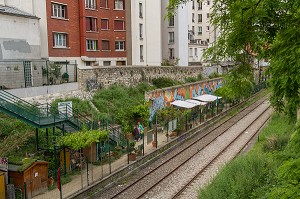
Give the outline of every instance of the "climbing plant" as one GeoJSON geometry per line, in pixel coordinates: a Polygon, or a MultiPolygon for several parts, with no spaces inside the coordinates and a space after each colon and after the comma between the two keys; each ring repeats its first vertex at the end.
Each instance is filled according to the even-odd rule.
{"type": "Polygon", "coordinates": [[[89,130],[83,129],[82,131],[74,133],[71,133],[64,136],[60,136],[57,140],[58,140],[58,145],[68,147],[75,150],[78,150],[85,147],[89,146],[94,142],[106,141],[109,138],[108,133],[107,131],[93,130],[89,130]]]}

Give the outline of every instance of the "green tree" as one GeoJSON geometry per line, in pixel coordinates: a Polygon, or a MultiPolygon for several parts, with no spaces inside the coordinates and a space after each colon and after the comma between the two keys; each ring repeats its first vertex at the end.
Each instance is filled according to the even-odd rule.
{"type": "MultiPolygon", "coordinates": [[[[242,79],[247,79],[246,84],[252,81],[250,77],[252,72],[251,60],[255,55],[258,59],[267,58],[270,62],[270,66],[268,72],[271,77],[270,84],[272,91],[271,102],[277,111],[287,113],[291,119],[295,119],[297,110],[299,109],[300,101],[300,72],[299,68],[300,62],[300,42],[299,38],[300,34],[299,26],[300,16],[300,2],[296,0],[283,1],[279,0],[215,0],[212,8],[211,17],[211,22],[214,28],[220,30],[220,36],[213,46],[206,51],[206,57],[217,62],[229,58],[238,64],[238,70],[242,79]]],[[[167,8],[168,16],[174,14],[179,6],[190,0],[170,0],[167,8]]]]}

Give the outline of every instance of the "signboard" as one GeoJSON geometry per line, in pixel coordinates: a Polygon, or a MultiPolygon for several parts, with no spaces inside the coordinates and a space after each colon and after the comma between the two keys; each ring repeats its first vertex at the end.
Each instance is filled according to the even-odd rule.
{"type": "Polygon", "coordinates": [[[65,102],[58,102],[58,109],[60,117],[61,118],[65,118],[67,115],[67,117],[71,117],[73,116],[72,109],[72,101],[69,101],[65,102]]]}
{"type": "Polygon", "coordinates": [[[171,121],[168,123],[168,132],[170,132],[175,131],[175,130],[177,127],[177,119],[175,119],[171,121]]]}

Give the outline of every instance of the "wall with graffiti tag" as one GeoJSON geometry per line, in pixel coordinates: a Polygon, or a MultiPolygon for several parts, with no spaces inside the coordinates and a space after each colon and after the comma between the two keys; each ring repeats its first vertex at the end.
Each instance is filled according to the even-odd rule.
{"type": "Polygon", "coordinates": [[[159,89],[149,92],[146,93],[145,96],[146,101],[149,103],[150,115],[150,121],[152,121],[156,111],[170,105],[170,103],[176,100],[183,100],[190,99],[197,96],[205,94],[213,94],[215,90],[223,86],[223,78],[217,78],[215,79],[207,80],[199,82],[192,83],[161,89],[159,89]]]}

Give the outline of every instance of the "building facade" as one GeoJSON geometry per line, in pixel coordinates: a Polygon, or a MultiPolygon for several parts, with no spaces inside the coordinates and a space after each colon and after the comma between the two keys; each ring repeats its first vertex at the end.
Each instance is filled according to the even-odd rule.
{"type": "Polygon", "coordinates": [[[126,65],[126,26],[125,4],[124,0],[80,0],[78,1],[62,0],[55,1],[47,0],[47,20],[49,59],[57,62],[69,60],[76,60],[79,67],[90,66],[107,66],[126,65]]]}
{"type": "Polygon", "coordinates": [[[126,23],[127,31],[128,44],[131,48],[127,52],[128,61],[128,65],[151,66],[160,66],[162,59],[162,48],[161,44],[162,40],[161,31],[161,0],[153,0],[149,1],[145,0],[126,0],[127,8],[130,7],[127,11],[127,25],[126,23]]]}
{"type": "Polygon", "coordinates": [[[12,6],[13,0],[0,0],[0,24],[1,28],[0,41],[0,60],[7,60],[30,59],[41,59],[41,40],[39,22],[39,17],[36,16],[33,11],[32,4],[28,3],[26,11],[22,10],[15,6],[12,6]]]}
{"type": "Polygon", "coordinates": [[[166,14],[166,9],[168,5],[168,1],[162,1],[162,10],[161,8],[162,16],[162,57],[163,61],[166,61],[172,63],[176,62],[176,65],[183,66],[188,66],[188,6],[184,5],[177,10],[177,14],[169,19],[165,18],[166,14]]]}
{"type": "Polygon", "coordinates": [[[189,41],[189,65],[199,65],[203,60],[203,55],[204,51],[216,41],[217,36],[217,32],[210,22],[211,9],[214,1],[210,0],[197,2],[197,0],[193,0],[188,3],[189,14],[188,19],[189,35],[188,33],[189,41]]]}

